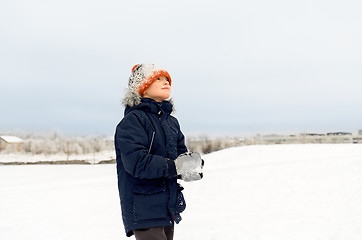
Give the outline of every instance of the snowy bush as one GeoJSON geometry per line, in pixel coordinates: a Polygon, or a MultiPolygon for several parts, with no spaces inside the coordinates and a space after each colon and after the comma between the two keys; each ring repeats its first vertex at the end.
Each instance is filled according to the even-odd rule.
{"type": "MultiPolygon", "coordinates": [[[[24,141],[21,152],[23,153],[35,155],[42,154],[47,155],[58,154],[75,155],[94,154],[105,151],[114,151],[114,141],[113,137],[97,136],[81,136],[83,137],[66,136],[58,132],[45,133],[41,134],[29,133],[12,133],[14,132],[6,134],[21,137],[24,141]]],[[[199,152],[205,154],[220,150],[226,148],[251,144],[248,140],[237,138],[226,138],[228,137],[220,138],[212,138],[205,136],[201,136],[197,137],[193,137],[187,138],[186,144],[189,150],[190,151],[199,152]]],[[[10,153],[7,149],[1,152],[4,153],[10,153]]]]}
{"type": "Polygon", "coordinates": [[[80,155],[78,154],[92,154],[104,151],[114,151],[114,144],[113,137],[95,136],[73,137],[65,136],[57,132],[51,132],[53,133],[41,134],[23,134],[20,133],[12,134],[20,137],[24,139],[24,142],[22,148],[22,152],[35,155],[40,154],[48,155],[55,154],[80,155]]]}
{"type": "Polygon", "coordinates": [[[187,139],[186,144],[189,151],[195,152],[199,152],[205,154],[220,150],[227,148],[238,146],[245,145],[246,143],[244,139],[234,138],[214,138],[214,139],[207,137],[204,136],[200,137],[192,137],[187,139]]]}

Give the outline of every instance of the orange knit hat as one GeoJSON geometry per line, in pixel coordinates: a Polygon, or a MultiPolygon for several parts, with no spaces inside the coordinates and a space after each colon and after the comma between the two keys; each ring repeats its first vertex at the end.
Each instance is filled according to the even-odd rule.
{"type": "Polygon", "coordinates": [[[168,78],[170,84],[171,86],[171,78],[168,72],[163,68],[154,64],[136,64],[132,69],[132,73],[129,79],[129,81],[128,85],[129,89],[138,93],[142,96],[147,88],[156,80],[162,76],[164,76],[168,78]]]}

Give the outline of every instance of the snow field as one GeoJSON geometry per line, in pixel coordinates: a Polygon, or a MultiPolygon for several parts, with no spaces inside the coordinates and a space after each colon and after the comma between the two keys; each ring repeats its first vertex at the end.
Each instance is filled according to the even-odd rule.
{"type": "MultiPolygon", "coordinates": [[[[187,207],[182,215],[183,220],[175,229],[175,240],[203,239],[208,240],[238,239],[245,240],[361,240],[362,233],[362,145],[340,144],[333,145],[312,144],[308,145],[284,145],[250,146],[227,149],[202,156],[205,161],[204,180],[188,183],[182,182],[187,207]]],[[[72,240],[79,239],[96,240],[135,239],[125,237],[120,213],[115,164],[107,165],[42,165],[0,166],[0,240],[47,239],[72,240]]]]}
{"type": "Polygon", "coordinates": [[[121,221],[116,181],[115,165],[58,165],[4,166],[0,167],[0,214],[0,239],[6,240],[27,239],[39,240],[44,239],[121,239],[120,229],[121,221]]]}
{"type": "Polygon", "coordinates": [[[43,154],[35,154],[37,155],[18,153],[4,154],[0,153],[0,163],[32,163],[50,161],[66,161],[83,160],[90,163],[97,163],[101,161],[107,160],[111,160],[116,158],[114,151],[104,151],[91,154],[82,154],[74,155],[72,154],[68,156],[65,154],[51,154],[47,155],[43,154]]]}
{"type": "Polygon", "coordinates": [[[265,240],[298,239],[362,239],[362,209],[361,205],[362,197],[362,145],[270,145],[268,146],[251,146],[228,149],[205,156],[205,176],[203,181],[192,183],[184,184],[188,203],[188,208],[184,215],[184,224],[180,224],[177,230],[189,233],[184,239],[261,239],[265,240]],[[197,221],[194,212],[198,212],[197,221]],[[204,210],[200,216],[200,209],[204,210]]]}

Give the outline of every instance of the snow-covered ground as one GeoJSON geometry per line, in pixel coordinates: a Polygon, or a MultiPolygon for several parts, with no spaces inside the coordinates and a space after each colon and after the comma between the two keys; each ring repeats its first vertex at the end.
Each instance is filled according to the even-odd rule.
{"type": "Polygon", "coordinates": [[[97,163],[101,161],[108,161],[116,158],[115,151],[102,151],[98,152],[89,154],[80,154],[74,155],[72,154],[68,156],[67,154],[52,154],[48,155],[42,154],[37,154],[13,153],[0,153],[0,163],[25,163],[48,162],[52,162],[73,161],[80,160],[91,163],[97,163]]]}
{"type": "MultiPolygon", "coordinates": [[[[203,156],[205,163],[203,180],[191,183],[184,183],[187,208],[183,215],[183,221],[175,228],[175,240],[190,240],[194,239],[217,240],[229,239],[254,240],[362,240],[362,144],[340,144],[330,145],[316,144],[314,145],[285,145],[251,146],[228,149],[203,156]]],[[[124,234],[118,198],[115,165],[40,165],[0,166],[0,240],[46,240],[50,239],[73,240],[127,239],[124,234]]]]}

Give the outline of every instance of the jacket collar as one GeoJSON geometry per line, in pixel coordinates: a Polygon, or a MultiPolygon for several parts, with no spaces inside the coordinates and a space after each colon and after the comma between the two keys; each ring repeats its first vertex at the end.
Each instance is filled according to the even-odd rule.
{"type": "Polygon", "coordinates": [[[148,98],[140,98],[140,103],[137,105],[130,107],[132,106],[126,106],[124,114],[125,115],[132,111],[132,110],[139,109],[148,112],[161,115],[166,114],[171,114],[173,110],[173,106],[172,102],[168,101],[158,102],[152,99],[148,98]]]}

